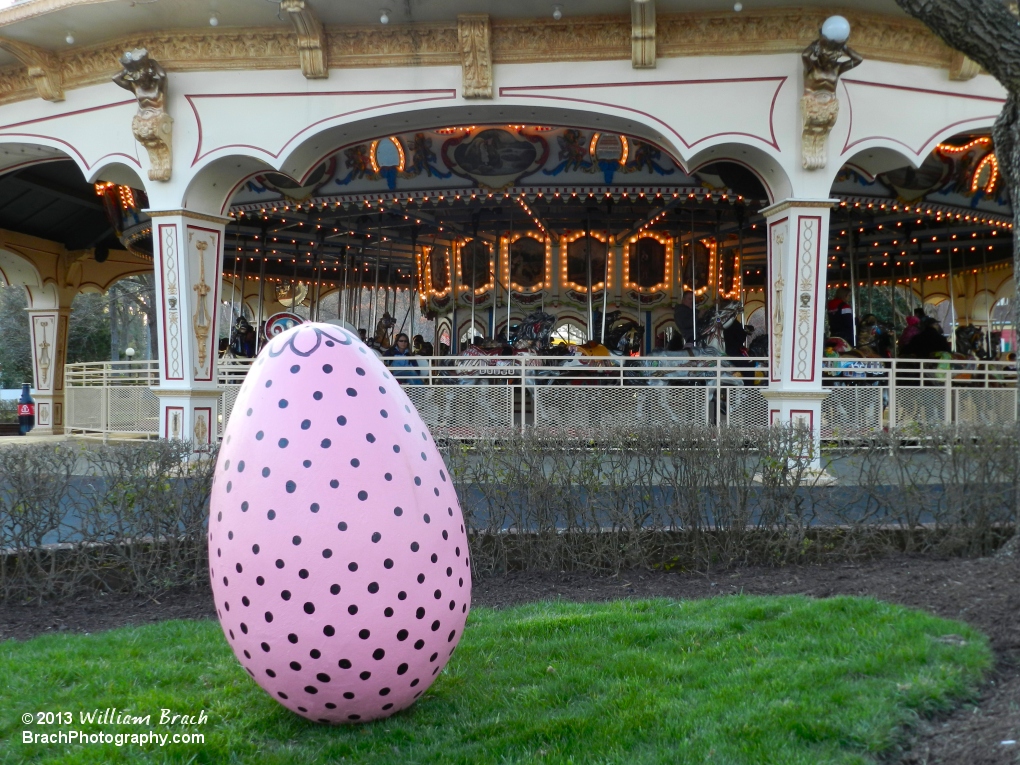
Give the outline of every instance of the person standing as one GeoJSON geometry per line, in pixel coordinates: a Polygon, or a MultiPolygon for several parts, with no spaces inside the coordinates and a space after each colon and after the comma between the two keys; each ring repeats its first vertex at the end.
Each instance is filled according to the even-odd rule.
{"type": "Polygon", "coordinates": [[[674,315],[674,320],[686,344],[690,345],[694,345],[696,340],[695,329],[694,298],[694,293],[689,290],[684,290],[681,300],[675,308],[674,315]]]}
{"type": "Polygon", "coordinates": [[[854,344],[854,320],[853,307],[846,301],[850,294],[849,289],[845,287],[840,287],[835,290],[834,296],[826,305],[830,337],[840,337],[853,347],[854,344]]]}
{"type": "Polygon", "coordinates": [[[398,382],[405,384],[421,384],[420,380],[416,379],[418,375],[418,362],[412,358],[408,336],[404,333],[399,333],[396,338],[394,344],[382,354],[384,359],[392,359],[387,365],[398,382]],[[406,369],[410,367],[415,369],[406,369]]]}

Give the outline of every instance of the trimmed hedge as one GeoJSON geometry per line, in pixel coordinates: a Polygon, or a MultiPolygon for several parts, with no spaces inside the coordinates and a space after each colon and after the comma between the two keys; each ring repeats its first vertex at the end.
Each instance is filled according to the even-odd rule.
{"type": "MultiPolygon", "coordinates": [[[[553,432],[501,433],[473,443],[438,439],[458,491],[469,532],[475,574],[514,570],[575,570],[610,573],[633,567],[703,569],[722,566],[859,559],[897,550],[942,556],[988,554],[1013,535],[1017,522],[1020,431],[1013,425],[888,432],[822,455],[836,483],[830,486],[796,457],[810,450],[805,432],[780,429],[723,429],[680,426],[586,437],[553,432]]],[[[65,596],[96,589],[152,592],[208,582],[206,536],[209,497],[215,452],[192,460],[188,443],[149,441],[117,444],[74,442],[6,446],[0,450],[0,600],[19,600],[65,596]]]]}

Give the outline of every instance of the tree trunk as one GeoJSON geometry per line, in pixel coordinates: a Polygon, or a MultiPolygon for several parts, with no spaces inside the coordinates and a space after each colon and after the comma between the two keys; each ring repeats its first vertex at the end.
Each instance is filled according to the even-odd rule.
{"type": "Polygon", "coordinates": [[[108,293],[109,299],[110,332],[111,348],[111,361],[120,361],[120,309],[117,284],[112,285],[108,293]]]}
{"type": "MultiPolygon", "coordinates": [[[[1020,145],[1020,23],[1016,16],[1016,3],[1007,6],[1002,0],[896,0],[897,4],[907,13],[925,24],[949,46],[964,53],[996,78],[1007,91],[1007,100],[993,128],[992,135],[999,168],[1008,192],[1013,214],[1013,273],[1015,282],[1020,272],[1020,145]]],[[[1013,301],[1014,351],[1020,327],[1020,295],[1015,295],[1013,301]]]]}
{"type": "MultiPolygon", "coordinates": [[[[962,52],[994,76],[1007,91],[1007,100],[992,130],[995,153],[1011,204],[1013,216],[1013,273],[1015,286],[1020,275],[1020,160],[1020,22],[1017,17],[1017,4],[1010,1],[1008,6],[1001,0],[895,0],[902,9],[925,24],[949,46],[962,52]]],[[[1015,352],[1020,331],[1020,288],[1016,288],[1013,299],[1013,348],[1015,352]]],[[[1006,546],[1006,554],[1015,554],[1020,548],[1020,529],[1006,546]]],[[[1014,523],[1020,515],[1020,493],[1017,493],[1017,504],[1014,508],[1014,523]]]]}

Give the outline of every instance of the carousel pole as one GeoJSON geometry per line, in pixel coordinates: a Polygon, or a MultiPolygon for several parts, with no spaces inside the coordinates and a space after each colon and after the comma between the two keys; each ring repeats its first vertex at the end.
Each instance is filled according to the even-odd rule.
{"type": "Polygon", "coordinates": [[[261,253],[262,257],[260,261],[259,278],[258,309],[255,319],[256,338],[255,339],[255,353],[257,355],[261,347],[262,331],[261,327],[264,297],[264,282],[266,255],[267,227],[264,224],[262,228],[262,242],[261,253]]]}
{"type": "Polygon", "coordinates": [[[591,242],[591,232],[590,211],[586,218],[585,230],[586,242],[587,295],[587,341],[593,340],[593,296],[591,242]]]}
{"type": "Polygon", "coordinates": [[[244,302],[247,261],[244,257],[244,250],[242,250],[241,263],[241,273],[240,277],[241,285],[239,299],[239,311],[238,309],[239,316],[243,316],[244,312],[245,302],[244,302]]]}
{"type": "Polygon", "coordinates": [[[297,304],[297,292],[298,284],[297,280],[298,260],[298,255],[296,251],[295,252],[293,260],[294,267],[290,284],[291,298],[291,308],[292,312],[296,312],[297,304]]]}
{"type": "Polygon", "coordinates": [[[908,255],[907,267],[908,273],[908,282],[907,280],[909,298],[908,307],[911,315],[912,315],[915,307],[913,305],[915,294],[914,296],[913,281],[913,270],[912,265],[913,261],[909,259],[908,255]]]}
{"type": "Polygon", "coordinates": [[[925,301],[925,281],[923,261],[923,248],[920,241],[918,241],[918,266],[919,274],[918,279],[920,286],[920,293],[919,297],[920,301],[920,306],[924,311],[925,301]]]}
{"type": "Polygon", "coordinates": [[[873,315],[874,280],[873,282],[872,268],[873,260],[869,259],[867,271],[868,285],[868,313],[873,315]]]}
{"type": "Polygon", "coordinates": [[[338,300],[338,313],[337,318],[342,321],[346,321],[346,313],[349,301],[348,288],[348,277],[350,262],[349,253],[349,249],[346,244],[344,247],[344,262],[343,283],[338,300]]]}
{"type": "MultiPolygon", "coordinates": [[[[471,300],[470,324],[469,337],[469,345],[473,345],[476,334],[475,329],[476,307],[477,261],[473,253],[471,256],[471,279],[469,287],[469,292],[471,300]]],[[[477,237],[471,241],[477,244],[477,237]]],[[[463,270],[463,255],[461,261],[463,270]]],[[[474,252],[474,248],[472,248],[472,253],[474,252]]]]}
{"type": "Polygon", "coordinates": [[[852,332],[853,346],[856,347],[857,341],[856,332],[858,313],[858,279],[856,259],[856,251],[855,242],[858,240],[852,228],[853,226],[852,216],[848,212],[847,235],[847,251],[849,264],[851,288],[851,305],[852,315],[854,319],[853,323],[852,332]]]}
{"type": "Polygon", "coordinates": [[[892,344],[893,358],[897,358],[897,344],[895,340],[896,324],[895,286],[895,273],[896,259],[894,254],[892,261],[892,271],[890,281],[890,287],[891,323],[893,334],[894,332],[892,344]]]}
{"type": "MultiPolygon", "coordinates": [[[[506,284],[507,296],[507,320],[505,332],[508,345],[510,341],[511,304],[512,300],[512,257],[513,235],[513,212],[514,206],[511,204],[509,216],[509,232],[507,240],[508,244],[507,249],[507,280],[506,284]]],[[[544,311],[544,289],[541,301],[542,310],[544,311]]],[[[550,279],[550,275],[546,274],[546,280],[550,279]]]]}
{"type": "Polygon", "coordinates": [[[951,249],[947,247],[948,263],[948,278],[947,285],[950,301],[950,333],[951,347],[953,352],[957,352],[956,333],[956,325],[958,318],[955,306],[955,286],[953,278],[952,259],[951,249]]]}
{"type": "Polygon", "coordinates": [[[381,232],[382,230],[381,219],[380,217],[379,235],[379,239],[376,252],[374,288],[372,294],[370,305],[370,316],[369,327],[365,329],[374,333],[376,324],[378,292],[379,288],[380,267],[382,236],[381,232]]]}
{"type": "Polygon", "coordinates": [[[314,314],[310,307],[309,316],[311,321],[318,321],[320,309],[321,287],[321,251],[317,251],[314,257],[315,287],[314,290],[314,314]]]}
{"type": "Polygon", "coordinates": [[[603,284],[603,302],[601,314],[601,323],[600,342],[605,347],[606,319],[608,296],[608,280],[610,269],[610,235],[608,227],[605,230],[606,244],[604,277],[603,284]]]}
{"type": "Polygon", "coordinates": [[[987,251],[982,249],[983,290],[986,296],[987,310],[986,327],[985,331],[986,337],[986,352],[990,359],[992,355],[991,348],[992,318],[992,307],[991,298],[989,294],[988,285],[987,260],[987,251]]]}
{"type": "Polygon", "coordinates": [[[745,327],[746,316],[744,307],[746,299],[744,288],[743,269],[743,236],[744,212],[743,207],[739,208],[738,231],[738,252],[736,257],[735,270],[735,277],[738,281],[739,285],[737,292],[737,297],[740,302],[741,308],[741,327],[745,327]]]}
{"type": "MultiPolygon", "coordinates": [[[[354,315],[356,329],[361,329],[361,324],[363,313],[363,306],[364,278],[368,268],[368,263],[364,253],[365,248],[363,243],[361,253],[363,262],[357,270],[358,276],[356,291],[356,303],[352,308],[354,315]]],[[[366,330],[366,340],[367,338],[367,328],[366,330]]]]}
{"type": "Polygon", "coordinates": [[[263,251],[263,257],[260,263],[259,276],[258,310],[256,318],[256,344],[255,351],[257,356],[262,345],[262,318],[264,299],[264,287],[265,265],[266,260],[263,251]]]}
{"type": "MultiPolygon", "coordinates": [[[[692,306],[692,326],[695,337],[689,340],[692,346],[697,346],[697,304],[695,263],[696,259],[695,254],[695,210],[692,206],[691,213],[691,236],[690,251],[692,306]]],[[[684,338],[685,342],[689,339],[684,338]]],[[[681,294],[681,301],[683,296],[681,294]]]]}
{"type": "MultiPolygon", "coordinates": [[[[240,240],[240,222],[238,219],[235,234],[235,252],[233,265],[231,286],[232,284],[230,310],[230,319],[231,327],[234,323],[234,308],[237,277],[237,270],[238,260],[237,253],[240,240]]],[[[228,327],[228,339],[230,330],[228,327]]]]}
{"type": "Polygon", "coordinates": [[[457,280],[459,253],[455,239],[450,250],[450,278],[452,295],[453,299],[452,303],[451,326],[451,343],[450,347],[452,355],[456,355],[459,349],[459,335],[457,323],[458,292],[457,280]]]}

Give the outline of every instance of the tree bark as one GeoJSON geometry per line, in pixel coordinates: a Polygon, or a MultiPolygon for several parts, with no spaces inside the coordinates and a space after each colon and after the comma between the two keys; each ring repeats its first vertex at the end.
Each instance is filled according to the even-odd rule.
{"type": "MultiPolygon", "coordinates": [[[[992,130],[994,149],[1011,204],[1013,219],[1013,272],[1015,285],[1020,274],[1020,147],[1020,21],[1015,14],[1015,3],[1011,9],[1001,0],[895,0],[903,10],[926,25],[949,46],[965,54],[997,79],[1007,92],[1007,100],[992,130]]],[[[1014,351],[1020,330],[1020,288],[1013,300],[1014,351]]]]}

